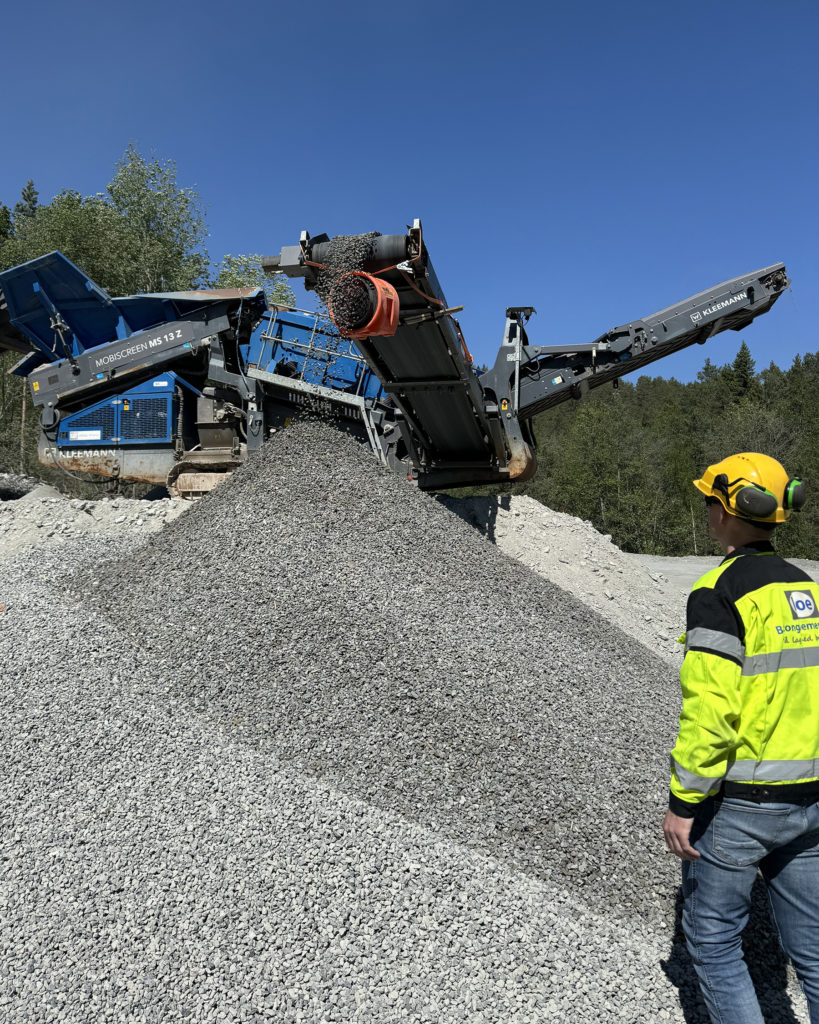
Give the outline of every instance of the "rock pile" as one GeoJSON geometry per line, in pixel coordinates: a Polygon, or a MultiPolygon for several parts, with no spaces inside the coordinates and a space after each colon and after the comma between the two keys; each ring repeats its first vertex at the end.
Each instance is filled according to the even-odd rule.
{"type": "MultiPolygon", "coordinates": [[[[30,560],[4,563],[9,609],[0,620],[5,708],[0,724],[5,760],[0,797],[9,809],[3,848],[6,888],[0,891],[0,1017],[16,1021],[309,1021],[514,1022],[706,1021],[675,928],[676,866],[663,851],[660,827],[678,689],[672,668],[567,593],[508,558],[437,502],[375,464],[353,440],[319,423],[301,423],[280,434],[226,483],[143,543],[112,537],[106,563],[78,541],[48,549],[33,573],[30,560]],[[55,589],[76,595],[55,603],[55,589]]],[[[782,961],[773,945],[762,950],[762,993],[771,1022],[794,1022],[782,961]]]]}
{"type": "Polygon", "coordinates": [[[0,500],[0,553],[7,554],[33,545],[58,544],[84,536],[110,536],[116,534],[133,534],[137,536],[157,531],[183,511],[187,503],[164,499],[149,501],[117,498],[94,501],[68,498],[53,488],[32,482],[32,486],[14,499],[0,500]]]}
{"type": "MultiPolygon", "coordinates": [[[[601,535],[589,522],[552,510],[528,496],[507,496],[497,498],[439,498],[444,505],[479,530],[505,553],[568,591],[630,635],[678,667],[683,658],[683,646],[676,641],[685,629],[685,608],[689,587],[675,586],[663,573],[646,569],[613,544],[610,535],[601,535]]],[[[715,557],[708,565],[718,564],[715,557]]]]}
{"type": "Polygon", "coordinates": [[[428,497],[377,464],[351,439],[318,422],[287,432],[196,508],[149,539],[138,554],[83,581],[83,590],[139,643],[172,652],[177,675],[192,705],[234,720],[238,734],[359,797],[422,822],[453,838],[514,860],[540,877],[553,878],[595,903],[651,918],[669,909],[656,896],[658,874],[673,891],[672,864],[656,855],[657,814],[662,805],[677,699],[674,672],[578,601],[502,555],[428,497]],[[628,836],[623,831],[623,809],[628,808],[628,836]]]}
{"type": "Polygon", "coordinates": [[[25,476],[14,474],[0,473],[0,502],[10,500],[14,500],[18,499],[35,487],[37,482],[31,478],[25,476]]]}

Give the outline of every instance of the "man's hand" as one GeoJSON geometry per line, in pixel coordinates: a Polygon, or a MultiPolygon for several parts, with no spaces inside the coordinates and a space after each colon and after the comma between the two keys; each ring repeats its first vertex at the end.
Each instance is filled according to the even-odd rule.
{"type": "Polygon", "coordinates": [[[684,861],[693,861],[700,857],[700,853],[690,844],[690,835],[694,820],[693,818],[686,818],[676,815],[669,809],[665,814],[663,821],[663,828],[667,849],[684,861]]]}

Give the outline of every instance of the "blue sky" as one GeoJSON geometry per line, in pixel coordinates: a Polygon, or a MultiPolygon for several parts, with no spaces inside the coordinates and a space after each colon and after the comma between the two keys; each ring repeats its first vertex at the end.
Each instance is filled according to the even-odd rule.
{"type": "Polygon", "coordinates": [[[46,201],[63,187],[102,192],[127,144],[177,164],[179,184],[196,187],[207,210],[210,257],[243,252],[274,253],[306,228],[312,233],[399,232],[420,216],[432,259],[450,304],[466,306],[459,319],[477,360],[492,362],[501,337],[505,306],[531,304],[539,310],[528,331],[535,345],[590,341],[610,327],[649,313],[730,277],[783,259],[794,285],[769,314],[739,334],[726,334],[655,364],[649,372],[691,380],[707,355],[716,363],[730,361],[744,337],[760,369],[773,360],[786,367],[798,352],[817,351],[815,317],[819,292],[817,169],[819,6],[813,0],[603,3],[367,3],[156,2],[122,5],[82,0],[69,5],[46,0],[33,9],[8,4],[3,13],[2,73],[4,98],[0,199],[11,205],[30,176],[46,201]]]}

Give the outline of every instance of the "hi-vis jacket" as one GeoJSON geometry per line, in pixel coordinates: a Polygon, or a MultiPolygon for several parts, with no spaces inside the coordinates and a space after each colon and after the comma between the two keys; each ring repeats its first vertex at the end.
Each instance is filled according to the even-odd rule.
{"type": "Polygon", "coordinates": [[[735,551],[718,566],[704,575],[694,586],[687,605],[686,653],[680,673],[683,697],[677,741],[671,755],[670,809],[681,816],[692,817],[699,803],[725,786],[734,794],[740,786],[753,786],[756,799],[783,800],[819,791],[819,587],[804,572],[779,557],[768,542],[754,542],[735,551]]]}

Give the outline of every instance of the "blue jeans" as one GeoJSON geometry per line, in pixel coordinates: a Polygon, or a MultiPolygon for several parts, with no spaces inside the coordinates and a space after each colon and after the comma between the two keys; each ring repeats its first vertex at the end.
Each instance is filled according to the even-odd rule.
{"type": "Polygon", "coordinates": [[[819,1024],[819,802],[763,803],[729,797],[717,802],[709,819],[696,823],[692,832],[693,845],[702,854],[696,862],[683,862],[683,930],[713,1024],[765,1024],[742,953],[741,934],[748,920],[752,887],[759,869],[767,885],[774,920],[783,948],[792,961],[809,1006],[811,1024],[819,1024]]]}

